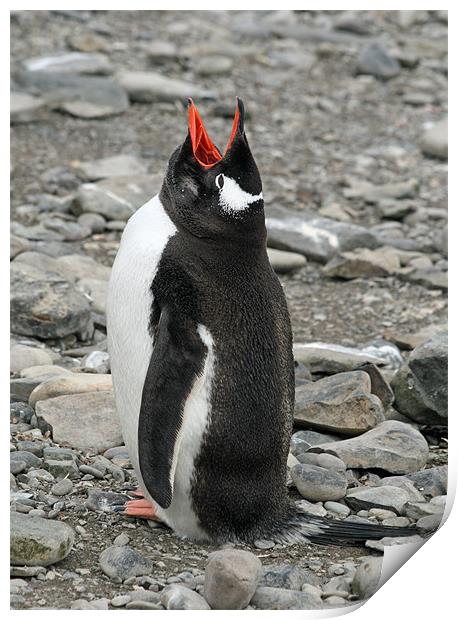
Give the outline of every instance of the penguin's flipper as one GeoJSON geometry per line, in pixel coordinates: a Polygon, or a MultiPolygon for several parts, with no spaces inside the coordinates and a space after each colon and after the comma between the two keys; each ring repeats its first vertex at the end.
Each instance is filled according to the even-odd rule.
{"type": "Polygon", "coordinates": [[[138,452],[140,468],[145,486],[149,494],[161,508],[169,508],[173,494],[173,482],[180,439],[180,431],[183,421],[184,406],[196,379],[202,371],[205,363],[206,349],[198,333],[198,324],[188,316],[179,314],[165,306],[162,310],[154,332],[154,346],[144,384],[138,426],[138,452]]]}

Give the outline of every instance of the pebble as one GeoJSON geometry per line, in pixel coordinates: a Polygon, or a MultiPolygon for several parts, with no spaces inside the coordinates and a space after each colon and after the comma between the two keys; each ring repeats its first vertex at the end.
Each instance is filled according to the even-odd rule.
{"type": "Polygon", "coordinates": [[[345,496],[347,488],[347,480],[344,471],[339,471],[332,469],[327,469],[314,465],[302,464],[298,464],[291,469],[291,475],[294,483],[300,494],[306,499],[312,501],[319,501],[338,500],[345,496]]]}
{"type": "Polygon", "coordinates": [[[110,604],[114,607],[123,607],[128,603],[131,601],[131,597],[128,595],[117,595],[111,599],[110,604]]]}
{"type": "Polygon", "coordinates": [[[12,565],[45,566],[53,564],[65,558],[70,552],[74,542],[74,533],[71,527],[62,522],[42,518],[38,516],[31,516],[13,512],[10,518],[10,549],[11,561],[12,565]]]}
{"type": "Polygon", "coordinates": [[[379,249],[373,250],[364,248],[355,250],[351,252],[343,252],[334,257],[327,263],[323,269],[323,273],[329,277],[347,279],[366,278],[387,277],[394,274],[400,267],[400,263],[398,255],[393,249],[384,247],[379,249]]]}
{"type": "Polygon", "coordinates": [[[166,609],[173,610],[209,610],[210,607],[206,600],[199,594],[182,585],[176,584],[172,584],[163,589],[160,596],[160,602],[166,609]]]}
{"type": "Polygon", "coordinates": [[[448,119],[445,118],[425,131],[420,141],[420,147],[424,154],[441,159],[447,159],[448,155],[448,119]]]}
{"type": "Polygon", "coordinates": [[[57,496],[63,496],[67,495],[71,493],[73,489],[73,483],[69,478],[65,478],[54,484],[51,490],[52,493],[57,496]]]}
{"type": "Polygon", "coordinates": [[[264,586],[287,589],[294,590],[301,590],[303,584],[318,585],[319,581],[316,575],[312,572],[293,564],[286,564],[278,566],[274,565],[264,567],[264,571],[258,586],[264,586]]]}
{"type": "Polygon", "coordinates": [[[368,556],[361,563],[356,570],[351,586],[352,592],[362,600],[369,598],[377,591],[381,575],[383,558],[368,556]]]}
{"type": "Polygon", "coordinates": [[[350,513],[350,508],[346,505],[331,501],[326,501],[324,504],[324,508],[329,512],[337,516],[342,517],[347,517],[350,513]]]}
{"type": "Polygon", "coordinates": [[[288,273],[301,268],[306,264],[307,260],[302,254],[291,252],[286,252],[278,249],[268,248],[267,251],[270,263],[277,273],[288,273]]]}
{"type": "Polygon", "coordinates": [[[391,57],[381,45],[377,43],[370,43],[362,49],[357,61],[356,73],[361,74],[369,74],[383,80],[390,79],[397,76],[401,71],[399,63],[395,58],[391,57]]]}
{"type": "Polygon", "coordinates": [[[227,549],[213,552],[210,556],[205,570],[204,597],[212,609],[244,609],[249,603],[255,591],[262,574],[262,566],[260,560],[253,554],[247,551],[232,549],[227,549]]]}
{"type": "Polygon", "coordinates": [[[259,539],[254,541],[254,545],[256,548],[265,550],[273,548],[275,546],[275,542],[271,540],[270,540],[259,539]]]}
{"type": "Polygon", "coordinates": [[[131,577],[141,575],[150,574],[153,568],[151,562],[137,551],[127,546],[111,546],[103,551],[99,558],[99,564],[105,574],[112,579],[123,581],[131,577]]]}
{"type": "Polygon", "coordinates": [[[123,546],[127,545],[130,541],[130,539],[124,532],[120,534],[114,539],[113,544],[116,546],[123,546]]]}
{"type": "Polygon", "coordinates": [[[44,120],[47,108],[46,101],[42,98],[23,92],[12,91],[10,97],[10,124],[12,125],[35,122],[44,120]]]}

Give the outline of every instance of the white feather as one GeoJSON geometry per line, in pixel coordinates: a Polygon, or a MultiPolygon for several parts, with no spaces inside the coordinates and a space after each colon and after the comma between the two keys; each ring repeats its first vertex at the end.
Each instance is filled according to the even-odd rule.
{"type": "Polygon", "coordinates": [[[219,204],[223,210],[228,213],[234,213],[242,211],[248,208],[249,205],[263,198],[262,192],[256,195],[251,194],[243,190],[235,180],[227,176],[223,175],[224,179],[224,186],[220,189],[219,204]]]}

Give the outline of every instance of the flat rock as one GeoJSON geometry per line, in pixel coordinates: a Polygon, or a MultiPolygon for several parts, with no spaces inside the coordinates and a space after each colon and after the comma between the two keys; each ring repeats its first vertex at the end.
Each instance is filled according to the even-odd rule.
{"type": "Polygon", "coordinates": [[[251,600],[251,605],[257,609],[276,610],[295,610],[319,609],[323,607],[320,595],[310,592],[303,592],[287,589],[264,586],[259,586],[251,600]]]}
{"type": "Polygon", "coordinates": [[[147,169],[145,164],[135,156],[126,154],[122,154],[91,161],[71,161],[71,168],[85,181],[97,181],[102,179],[120,176],[126,176],[143,175],[147,173],[147,169]]]}
{"type": "Polygon", "coordinates": [[[244,609],[250,601],[255,591],[262,574],[262,568],[261,561],[253,554],[247,551],[236,549],[227,549],[214,552],[210,555],[205,571],[204,590],[204,597],[212,609],[244,609]]]}
{"type": "Polygon", "coordinates": [[[395,486],[402,489],[407,492],[409,497],[409,501],[424,501],[424,498],[422,494],[415,486],[411,480],[406,476],[388,476],[383,478],[382,478],[377,482],[375,486],[395,486]]]}
{"type": "Polygon", "coordinates": [[[447,332],[440,332],[413,350],[408,359],[392,380],[392,385],[395,395],[395,406],[397,410],[417,422],[425,424],[448,424],[448,351],[447,332]]]}
{"type": "Polygon", "coordinates": [[[103,452],[111,447],[118,446],[122,443],[122,437],[117,415],[112,391],[101,391],[79,394],[72,394],[38,401],[36,405],[36,413],[39,427],[43,430],[51,430],[53,439],[56,443],[84,450],[92,449],[98,452],[103,452]]]}
{"type": "Polygon", "coordinates": [[[330,454],[323,453],[319,454],[308,452],[298,455],[297,461],[304,464],[315,465],[326,469],[340,471],[345,471],[346,467],[345,463],[340,459],[330,454]]]}
{"type": "Polygon", "coordinates": [[[307,452],[310,447],[339,440],[340,438],[335,435],[320,433],[315,431],[303,430],[293,433],[290,444],[290,449],[292,454],[297,457],[299,454],[307,452]]]}
{"type": "Polygon", "coordinates": [[[277,273],[287,273],[303,267],[307,261],[305,257],[301,254],[268,248],[267,251],[270,263],[277,273]]]}
{"type": "Polygon", "coordinates": [[[428,534],[438,529],[442,522],[443,517],[443,513],[437,513],[423,516],[419,518],[416,524],[416,527],[420,534],[428,534]]]}
{"type": "Polygon", "coordinates": [[[13,125],[18,124],[35,122],[43,120],[47,108],[46,101],[40,97],[35,96],[25,93],[12,91],[10,98],[10,123],[13,125]]]}
{"type": "Polygon", "coordinates": [[[395,273],[400,267],[400,262],[397,253],[391,249],[383,248],[372,250],[364,248],[348,252],[343,252],[332,258],[323,268],[323,272],[326,276],[347,279],[363,278],[386,277],[395,273]]]}
{"type": "Polygon", "coordinates": [[[48,352],[42,349],[25,345],[17,344],[12,347],[10,351],[10,372],[17,373],[26,368],[33,366],[48,365],[52,365],[53,360],[48,352]]]}
{"type": "Polygon", "coordinates": [[[400,349],[407,350],[412,350],[430,339],[437,334],[447,330],[447,325],[443,323],[439,324],[432,324],[413,333],[389,329],[384,332],[384,338],[396,344],[400,349]]]}
{"type": "Polygon", "coordinates": [[[141,206],[149,200],[160,190],[162,179],[157,175],[136,175],[134,176],[122,176],[91,183],[80,185],[76,199],[76,209],[78,213],[99,213],[109,220],[121,220],[125,221],[141,206]]]}
{"type": "Polygon", "coordinates": [[[53,108],[81,118],[95,119],[120,114],[128,109],[129,103],[126,91],[110,78],[78,75],[72,73],[57,73],[46,71],[22,71],[13,77],[21,88],[32,94],[39,95],[53,108]]]}
{"type": "Polygon", "coordinates": [[[364,181],[353,179],[348,179],[348,187],[343,189],[343,194],[346,199],[361,199],[368,204],[373,204],[382,205],[388,200],[392,201],[397,200],[414,198],[418,195],[419,183],[416,178],[412,178],[405,181],[401,181],[376,185],[368,181],[364,181]]]}
{"type": "Polygon", "coordinates": [[[121,87],[126,90],[131,101],[143,103],[185,101],[190,97],[196,100],[207,99],[215,99],[216,95],[213,91],[207,90],[188,82],[181,80],[167,77],[161,74],[152,72],[130,71],[122,71],[117,74],[116,78],[121,87]]]}
{"type": "Polygon", "coordinates": [[[378,508],[391,510],[400,515],[409,500],[409,493],[398,487],[386,485],[381,487],[362,487],[349,490],[345,499],[346,503],[354,510],[367,510],[373,508],[378,508]]]}
{"type": "Polygon", "coordinates": [[[394,401],[394,394],[392,388],[386,380],[382,373],[376,365],[371,363],[366,363],[359,367],[359,370],[366,372],[370,376],[371,393],[377,396],[380,400],[385,411],[394,401]]]}
{"type": "Polygon", "coordinates": [[[169,610],[210,610],[210,607],[204,598],[196,592],[183,585],[177,584],[172,584],[165,587],[161,592],[160,601],[165,608],[169,610]]]}
{"type": "Polygon", "coordinates": [[[88,497],[84,505],[90,510],[97,512],[114,512],[114,508],[123,504],[130,499],[130,497],[119,493],[99,491],[98,489],[88,489],[88,497]]]}
{"type": "Polygon", "coordinates": [[[38,71],[63,74],[67,73],[78,74],[106,75],[112,73],[113,69],[108,57],[102,54],[96,53],[69,52],[53,56],[34,57],[23,61],[23,68],[27,71],[33,72],[38,71]]]}
{"type": "Polygon", "coordinates": [[[445,118],[425,131],[420,141],[420,147],[423,153],[429,156],[441,159],[448,159],[448,119],[445,118]]]}
{"type": "Polygon", "coordinates": [[[29,566],[47,566],[63,559],[70,553],[74,540],[74,534],[73,529],[63,522],[34,516],[30,516],[13,511],[10,516],[10,560],[12,565],[29,566]]]}
{"type": "Polygon", "coordinates": [[[371,381],[369,375],[361,370],[351,372],[341,373],[296,387],[296,399],[294,417],[294,422],[313,428],[349,435],[355,435],[363,433],[372,428],[384,420],[383,409],[381,402],[377,396],[371,394],[371,381]]]}
{"type": "Polygon", "coordinates": [[[327,218],[319,217],[314,213],[303,210],[299,211],[293,211],[280,206],[266,208],[266,225],[268,233],[268,243],[269,247],[298,253],[318,262],[325,263],[340,251],[349,251],[359,247],[376,248],[380,243],[374,235],[362,227],[344,222],[340,222],[327,218]]]}
{"type": "Polygon", "coordinates": [[[337,456],[344,461],[348,468],[361,469],[382,469],[394,474],[404,474],[418,471],[426,464],[429,452],[427,443],[421,433],[405,423],[393,420],[388,420],[380,424],[375,428],[357,437],[337,442],[325,444],[311,448],[310,452],[326,452],[337,456]]]}
{"type": "Polygon", "coordinates": [[[382,569],[383,558],[381,557],[367,556],[358,567],[355,574],[351,585],[353,594],[354,594],[361,600],[369,598],[377,591],[382,569]]]}
{"type": "Polygon", "coordinates": [[[364,47],[361,51],[357,60],[356,71],[357,74],[368,74],[383,80],[387,80],[397,76],[401,72],[401,68],[399,62],[387,53],[387,52],[379,43],[373,42],[364,47]]]}
{"type": "Polygon", "coordinates": [[[92,333],[93,329],[90,313],[89,303],[82,294],[75,290],[71,284],[60,276],[51,272],[44,272],[32,266],[23,263],[13,262],[11,266],[11,306],[11,328],[13,332],[23,335],[32,336],[45,339],[54,338],[60,338],[73,334],[78,334],[83,338],[92,333]]]}
{"type": "Polygon", "coordinates": [[[55,258],[46,255],[41,253],[32,251],[23,253],[16,258],[13,264],[25,264],[37,267],[44,270],[58,274],[70,282],[74,283],[83,278],[95,278],[93,279],[108,281],[111,272],[110,268],[97,262],[91,257],[78,254],[69,254],[55,258]]]}
{"type": "Polygon", "coordinates": [[[319,501],[338,500],[344,497],[347,489],[347,479],[344,471],[332,469],[326,469],[317,465],[305,464],[300,463],[291,469],[291,476],[296,487],[300,494],[306,499],[312,501],[319,501]]]}
{"type": "Polygon", "coordinates": [[[112,379],[110,374],[94,374],[72,373],[50,379],[42,383],[34,389],[29,398],[29,404],[34,407],[38,401],[70,394],[79,394],[93,392],[108,391],[112,390],[112,379]]]}
{"type": "Polygon", "coordinates": [[[113,579],[117,579],[123,581],[131,577],[150,574],[153,568],[151,561],[134,549],[127,546],[118,546],[114,545],[104,550],[99,557],[99,564],[103,572],[109,577],[113,579]]]}
{"type": "Polygon", "coordinates": [[[310,343],[298,343],[293,345],[293,351],[295,360],[304,364],[313,373],[323,373],[332,374],[354,370],[366,363],[372,363],[376,365],[383,365],[387,364],[387,360],[376,353],[375,349],[368,352],[363,349],[348,347],[330,343],[316,342],[310,343]]]}

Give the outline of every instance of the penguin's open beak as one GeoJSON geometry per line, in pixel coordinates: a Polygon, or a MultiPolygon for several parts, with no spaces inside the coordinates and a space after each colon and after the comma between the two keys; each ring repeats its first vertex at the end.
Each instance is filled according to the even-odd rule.
{"type": "Polygon", "coordinates": [[[222,160],[229,151],[239,130],[243,134],[243,110],[244,112],[243,102],[237,96],[237,101],[232,130],[223,156],[214,144],[208,134],[197,108],[191,98],[188,99],[188,126],[191,139],[194,157],[199,164],[205,169],[209,169],[222,160]]]}

